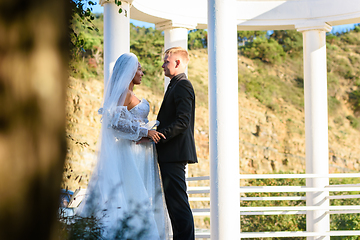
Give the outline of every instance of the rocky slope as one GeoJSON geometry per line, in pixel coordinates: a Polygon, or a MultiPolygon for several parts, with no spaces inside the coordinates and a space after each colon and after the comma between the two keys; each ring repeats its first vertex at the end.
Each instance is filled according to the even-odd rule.
{"type": "MultiPolygon", "coordinates": [[[[279,107],[276,111],[272,111],[254,98],[250,98],[239,90],[239,121],[240,173],[267,173],[283,171],[304,172],[305,168],[305,140],[304,111],[293,106],[280,98],[275,100],[279,107]]],[[[101,104],[103,85],[101,81],[95,80],[86,81],[70,78],[67,96],[67,134],[69,141],[64,187],[67,186],[71,189],[86,186],[96,155],[96,145],[100,124],[100,118],[96,111],[101,104]]],[[[188,72],[189,78],[193,83],[197,97],[197,101],[195,133],[196,143],[199,160],[199,164],[189,165],[189,176],[204,176],[209,175],[209,141],[207,97],[207,57],[206,50],[191,51],[191,60],[188,72]]],[[[329,156],[330,172],[349,172],[358,170],[360,161],[360,145],[359,131],[351,127],[349,122],[344,116],[340,124],[338,124],[339,118],[344,115],[335,115],[329,118],[329,156]]],[[[149,100],[151,107],[149,119],[155,119],[162,100],[161,94],[154,95],[150,89],[144,86],[137,86],[135,92],[139,98],[145,98],[149,100]]],[[[249,59],[243,57],[239,59],[239,71],[253,71],[257,66],[249,59]]],[[[341,112],[350,112],[347,106],[343,106],[341,112]]],[[[274,74],[280,74],[278,69],[274,74]]],[[[288,70],[287,75],[291,74],[288,70]]]]}
{"type": "MultiPolygon", "coordinates": [[[[277,109],[271,110],[256,99],[247,96],[239,85],[239,143],[240,173],[256,173],[293,172],[300,173],[305,171],[305,136],[304,113],[303,109],[296,107],[280,98],[274,99],[277,109]]],[[[102,81],[91,79],[87,81],[71,78],[68,83],[67,102],[67,121],[68,153],[64,173],[63,187],[72,190],[79,188],[86,188],[92,171],[95,164],[97,143],[100,126],[100,118],[97,111],[101,104],[103,89],[102,81]]],[[[191,59],[188,71],[189,78],[193,83],[197,98],[195,133],[196,145],[199,163],[190,165],[188,171],[189,177],[196,176],[208,176],[210,167],[209,154],[209,122],[207,101],[208,71],[207,55],[206,50],[190,51],[191,59]]],[[[351,111],[345,100],[336,114],[332,114],[329,118],[329,161],[331,173],[359,171],[360,165],[360,144],[359,131],[351,127],[349,121],[345,118],[351,111]]],[[[142,85],[135,88],[135,92],[138,97],[148,99],[151,107],[149,119],[154,121],[162,100],[162,94],[154,94],[150,88],[142,85]]],[[[257,65],[245,57],[239,57],[239,71],[247,71],[251,74],[256,74],[257,65]]],[[[293,78],[291,69],[279,68],[268,73],[281,75],[284,80],[293,78]]],[[[207,218],[195,217],[197,227],[204,228],[210,226],[207,218]]],[[[191,202],[193,208],[209,207],[209,202],[191,202]]],[[[208,185],[209,181],[200,181],[189,185],[208,185]]]]}

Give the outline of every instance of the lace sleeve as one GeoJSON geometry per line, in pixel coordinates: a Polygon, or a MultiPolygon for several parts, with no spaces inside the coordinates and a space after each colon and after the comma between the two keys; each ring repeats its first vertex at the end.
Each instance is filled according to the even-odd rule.
{"type": "Polygon", "coordinates": [[[136,141],[140,140],[142,137],[146,137],[148,135],[148,131],[147,128],[143,127],[140,126],[140,122],[136,121],[133,116],[127,109],[125,106],[118,106],[115,110],[111,115],[110,121],[110,125],[109,127],[113,128],[115,131],[115,135],[120,138],[123,138],[131,140],[136,141]]]}

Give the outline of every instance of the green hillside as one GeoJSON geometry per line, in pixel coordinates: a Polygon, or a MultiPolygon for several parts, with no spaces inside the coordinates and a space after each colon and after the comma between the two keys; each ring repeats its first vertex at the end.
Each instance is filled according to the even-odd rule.
{"type": "MultiPolygon", "coordinates": [[[[274,31],[270,35],[262,31],[248,31],[238,32],[239,53],[238,60],[239,104],[239,149],[240,166],[239,173],[254,173],[305,172],[305,140],[302,41],[302,34],[295,31],[274,31]]],[[[92,158],[95,154],[100,122],[100,118],[96,113],[101,103],[103,88],[103,15],[96,15],[91,24],[78,18],[74,23],[75,34],[72,38],[74,45],[71,57],[70,70],[67,98],[67,120],[68,150],[63,186],[73,190],[80,187],[86,188],[93,166],[92,158]]],[[[360,77],[360,26],[356,26],[354,30],[344,33],[328,33],[327,38],[328,102],[329,114],[329,158],[330,172],[358,172],[360,168],[360,77]]],[[[195,137],[199,164],[189,165],[189,176],[209,176],[209,170],[208,64],[206,30],[191,30],[188,37],[190,59],[188,74],[195,88],[197,100],[195,132],[195,137]]],[[[151,28],[137,27],[132,24],[130,29],[131,41],[131,51],[138,56],[145,73],[142,84],[135,88],[136,95],[148,99],[151,105],[150,120],[155,118],[160,106],[163,94],[162,56],[164,41],[162,33],[151,28]]],[[[280,219],[273,217],[242,217],[242,231],[253,231],[255,227],[262,226],[264,231],[268,231],[266,222],[284,222],[276,226],[278,230],[288,229],[290,224],[292,230],[304,230],[304,216],[299,215],[297,219],[287,216],[280,219]]],[[[345,229],[350,225],[358,229],[358,215],[352,220],[333,217],[332,228],[345,229]]],[[[209,218],[195,218],[196,228],[209,228],[209,218]]],[[[276,185],[284,182],[268,181],[244,182],[240,184],[276,185]]],[[[210,207],[208,202],[191,202],[192,207],[201,208],[210,207]]],[[[205,180],[191,184],[209,185],[205,180]]],[[[292,202],[291,205],[301,205],[305,202],[292,202]]],[[[298,184],[292,181],[285,184],[298,184]]],[[[243,202],[244,206],[253,203],[243,202]]],[[[350,181],[357,184],[357,179],[350,181]]]]}
{"type": "MultiPolygon", "coordinates": [[[[304,106],[302,40],[302,34],[294,30],[287,31],[273,31],[270,35],[264,31],[238,31],[239,55],[238,73],[239,87],[240,127],[240,148],[244,151],[240,153],[240,158],[251,162],[258,161],[244,155],[249,144],[274,149],[274,156],[268,156],[273,172],[281,167],[273,167],[272,161],[284,163],[297,164],[287,156],[293,155],[298,159],[304,158],[305,154],[304,132],[304,106]],[[284,155],[279,156],[275,151],[284,155]]],[[[356,146],[360,144],[358,136],[360,127],[359,119],[360,111],[360,26],[356,26],[353,30],[343,33],[328,33],[327,38],[328,102],[329,118],[329,137],[330,157],[342,160],[332,163],[337,166],[350,170],[356,170],[360,161],[360,150],[356,146]]],[[[153,114],[160,103],[163,91],[162,61],[161,56],[163,51],[164,41],[162,33],[152,28],[137,27],[131,24],[130,30],[131,40],[131,51],[137,55],[143,67],[145,75],[142,84],[134,91],[142,91],[154,103],[153,114]]],[[[70,75],[74,78],[84,82],[96,80],[103,82],[103,15],[95,15],[91,24],[76,18],[74,24],[79,46],[73,50],[70,75]]],[[[208,159],[208,114],[207,103],[208,99],[207,44],[207,33],[203,30],[191,30],[189,34],[188,44],[191,60],[189,66],[189,79],[193,82],[197,96],[197,141],[200,158],[208,159]]],[[[257,172],[258,164],[251,163],[252,169],[243,166],[244,172],[257,172]]],[[[288,167],[291,171],[297,168],[288,167]]]]}
{"type": "MultiPolygon", "coordinates": [[[[267,35],[265,31],[252,31],[238,32],[239,43],[246,43],[239,47],[239,57],[245,64],[239,63],[239,91],[258,100],[272,111],[278,110],[277,99],[281,99],[299,109],[303,109],[303,83],[302,34],[294,30],[288,31],[274,31],[271,35],[267,35]],[[289,89],[294,94],[289,94],[289,89]]],[[[338,114],[342,107],[350,108],[353,112],[347,112],[345,118],[352,122],[354,128],[359,128],[360,94],[358,88],[360,81],[359,77],[360,69],[360,26],[356,26],[354,30],[340,34],[327,34],[327,55],[329,110],[330,115],[338,114]]],[[[91,78],[102,80],[103,76],[102,70],[103,28],[103,15],[96,15],[92,24],[75,21],[76,29],[79,38],[82,43],[80,51],[73,55],[71,76],[85,80],[91,78]],[[89,27],[96,29],[92,31],[89,27]]],[[[131,24],[130,34],[131,38],[131,51],[138,56],[143,66],[145,75],[143,83],[152,91],[157,93],[162,86],[161,55],[163,51],[164,42],[162,33],[152,28],[137,27],[131,24]]],[[[192,30],[189,35],[189,49],[206,49],[206,30],[192,30]]],[[[198,89],[202,92],[207,90],[198,89]]]]}

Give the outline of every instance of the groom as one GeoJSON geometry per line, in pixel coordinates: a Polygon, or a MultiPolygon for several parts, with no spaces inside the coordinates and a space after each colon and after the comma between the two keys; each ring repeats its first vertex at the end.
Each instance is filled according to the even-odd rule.
{"type": "Polygon", "coordinates": [[[170,78],[171,80],[164,97],[157,119],[161,124],[157,127],[157,131],[164,134],[167,139],[162,139],[156,145],[165,198],[172,225],[173,233],[173,240],[194,240],[194,222],[192,212],[189,205],[185,179],[185,168],[188,163],[196,163],[197,159],[194,136],[195,98],[194,90],[191,83],[186,77],[185,72],[189,59],[188,51],[180,47],[174,47],[165,51],[163,67],[166,76],[170,78]]]}

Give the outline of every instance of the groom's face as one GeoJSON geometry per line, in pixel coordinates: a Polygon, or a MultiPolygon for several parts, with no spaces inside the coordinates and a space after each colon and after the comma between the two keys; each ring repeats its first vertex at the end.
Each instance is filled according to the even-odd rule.
{"type": "Polygon", "coordinates": [[[177,73],[178,61],[175,54],[169,55],[170,54],[166,54],[164,57],[164,62],[162,66],[162,67],[164,70],[164,74],[171,79],[173,77],[177,75],[177,73]]]}

